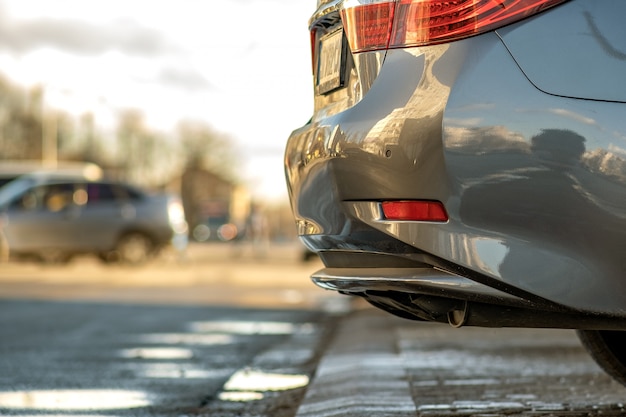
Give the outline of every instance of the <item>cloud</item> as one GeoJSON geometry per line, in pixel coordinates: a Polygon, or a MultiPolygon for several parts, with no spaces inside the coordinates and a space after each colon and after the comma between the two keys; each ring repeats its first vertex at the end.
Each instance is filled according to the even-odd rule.
{"type": "Polygon", "coordinates": [[[156,56],[172,50],[173,46],[169,44],[157,30],[143,27],[130,20],[119,20],[109,25],[96,25],[77,20],[53,19],[34,19],[26,21],[17,21],[7,22],[6,18],[0,21],[0,48],[20,54],[41,48],[47,47],[78,55],[97,55],[112,51],[118,51],[125,54],[140,56],[156,56]]]}
{"type": "Polygon", "coordinates": [[[164,85],[191,91],[208,90],[213,87],[209,81],[201,73],[192,70],[175,68],[165,68],[160,73],[157,80],[164,85]]]}

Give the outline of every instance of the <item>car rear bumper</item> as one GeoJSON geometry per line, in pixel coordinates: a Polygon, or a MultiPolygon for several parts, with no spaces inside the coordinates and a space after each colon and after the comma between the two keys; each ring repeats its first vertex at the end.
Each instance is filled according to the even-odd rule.
{"type": "MultiPolygon", "coordinates": [[[[495,32],[447,45],[389,51],[378,77],[368,93],[356,105],[328,117],[315,117],[313,122],[292,133],[286,149],[285,164],[291,201],[301,239],[319,253],[336,278],[353,268],[405,266],[407,262],[437,268],[531,302],[540,300],[572,310],[626,317],[626,296],[621,248],[626,240],[626,164],[618,145],[626,136],[623,104],[559,97],[541,92],[527,79],[495,32]],[[445,223],[386,221],[381,214],[380,201],[402,199],[436,200],[444,203],[450,219],[445,223]]],[[[353,283],[361,287],[377,282],[372,279],[353,283]]],[[[420,282],[419,276],[407,275],[406,281],[420,282]]]]}

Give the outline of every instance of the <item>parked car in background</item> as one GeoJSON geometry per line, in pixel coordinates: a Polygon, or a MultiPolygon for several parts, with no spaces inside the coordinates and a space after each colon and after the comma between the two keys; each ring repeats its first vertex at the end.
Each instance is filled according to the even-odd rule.
{"type": "Polygon", "coordinates": [[[448,323],[452,325],[552,327],[578,329],[582,341],[599,364],[620,382],[626,384],[626,176],[626,56],[625,0],[472,0],[450,1],[426,0],[319,0],[309,23],[312,41],[314,112],[310,121],[292,133],[286,146],[285,167],[290,197],[301,240],[319,254],[326,267],[313,275],[314,282],[325,288],[360,296],[379,308],[406,318],[448,323]]]}
{"type": "Polygon", "coordinates": [[[172,244],[179,249],[183,249],[187,238],[187,227],[181,202],[177,196],[159,193],[149,193],[124,183],[101,180],[92,180],[56,172],[39,172],[22,176],[0,188],[0,213],[2,217],[4,234],[11,256],[33,256],[48,262],[64,262],[79,254],[94,254],[107,262],[119,262],[138,264],[147,261],[165,247],[172,244]]]}
{"type": "Polygon", "coordinates": [[[76,177],[94,180],[101,179],[103,175],[102,169],[96,164],[87,162],[71,161],[56,161],[47,163],[40,160],[0,160],[0,187],[23,175],[38,172],[46,172],[51,175],[70,177],[76,177]]]}

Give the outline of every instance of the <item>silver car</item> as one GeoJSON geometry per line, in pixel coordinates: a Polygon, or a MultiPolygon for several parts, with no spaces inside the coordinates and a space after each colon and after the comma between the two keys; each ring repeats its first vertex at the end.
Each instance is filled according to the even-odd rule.
{"type": "Polygon", "coordinates": [[[311,276],[315,283],[325,288],[363,297],[377,307],[409,319],[442,322],[455,326],[575,328],[593,357],[614,377],[626,385],[626,103],[626,24],[626,0],[447,0],[319,0],[309,23],[312,43],[314,112],[310,121],[290,135],[285,154],[285,168],[292,206],[301,240],[321,257],[326,267],[311,276]]]}
{"type": "Polygon", "coordinates": [[[118,261],[135,264],[146,261],[164,247],[171,245],[183,250],[187,236],[187,227],[180,198],[165,194],[150,194],[123,183],[47,174],[33,174],[23,176],[0,188],[0,211],[6,245],[12,257],[35,256],[47,262],[58,262],[67,261],[75,254],[95,254],[106,262],[118,261]]]}

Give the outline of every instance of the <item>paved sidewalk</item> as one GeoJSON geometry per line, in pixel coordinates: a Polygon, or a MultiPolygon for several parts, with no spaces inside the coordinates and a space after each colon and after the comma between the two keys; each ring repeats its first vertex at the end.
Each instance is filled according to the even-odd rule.
{"type": "Polygon", "coordinates": [[[398,318],[368,306],[362,302],[356,302],[354,311],[341,318],[334,337],[322,359],[296,417],[390,417],[423,416],[432,417],[555,416],[626,416],[626,389],[607,376],[585,352],[573,331],[544,329],[518,329],[452,328],[441,324],[416,322],[398,318]]]}
{"type": "Polygon", "coordinates": [[[334,339],[319,365],[314,379],[298,412],[296,417],[354,417],[377,416],[398,417],[415,416],[415,405],[411,397],[404,359],[396,346],[395,326],[391,325],[396,319],[379,313],[357,301],[354,305],[356,310],[344,318],[337,328],[334,339]]]}

